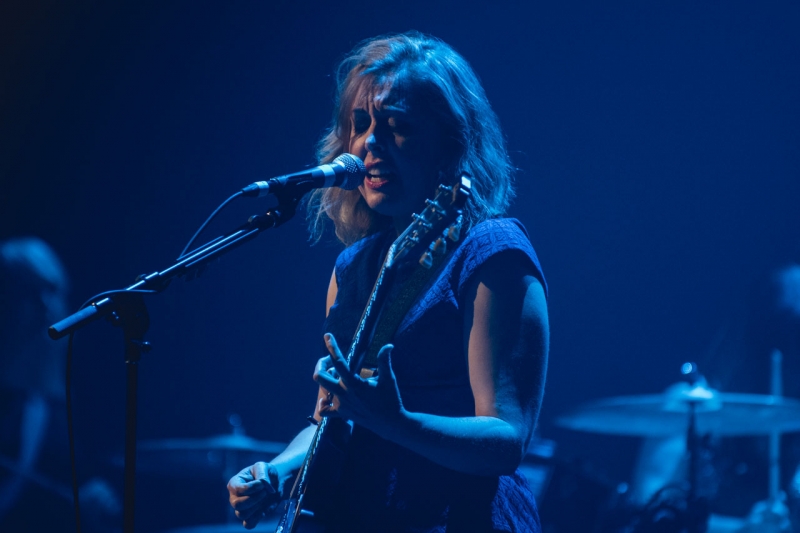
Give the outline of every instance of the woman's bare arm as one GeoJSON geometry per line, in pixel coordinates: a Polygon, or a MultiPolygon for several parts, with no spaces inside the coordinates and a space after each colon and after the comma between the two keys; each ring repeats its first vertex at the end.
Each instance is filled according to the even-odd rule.
{"type": "Polygon", "coordinates": [[[404,446],[439,464],[458,471],[483,475],[498,475],[512,473],[523,457],[535,426],[543,394],[549,339],[546,303],[543,287],[526,263],[500,254],[483,265],[465,294],[465,343],[467,350],[471,386],[475,402],[475,416],[454,418],[404,410],[391,369],[390,348],[382,349],[379,359],[379,375],[378,379],[364,380],[349,371],[334,340],[327,340],[332,357],[320,360],[314,377],[326,389],[336,394],[333,407],[320,406],[323,416],[343,416],[369,428],[381,436],[404,446]],[[329,372],[334,367],[342,379],[337,381],[329,372]]]}

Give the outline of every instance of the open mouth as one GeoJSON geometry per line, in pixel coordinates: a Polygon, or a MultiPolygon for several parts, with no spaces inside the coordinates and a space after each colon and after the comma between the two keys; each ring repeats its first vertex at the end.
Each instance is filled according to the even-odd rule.
{"type": "Polygon", "coordinates": [[[392,173],[385,172],[378,174],[374,174],[368,173],[365,177],[365,184],[371,188],[378,188],[389,182],[394,176],[392,173]]]}

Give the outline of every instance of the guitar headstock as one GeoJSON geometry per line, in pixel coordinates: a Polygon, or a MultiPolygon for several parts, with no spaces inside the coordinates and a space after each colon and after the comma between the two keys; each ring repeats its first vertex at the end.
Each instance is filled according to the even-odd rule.
{"type": "Polygon", "coordinates": [[[426,200],[426,207],[421,213],[413,215],[413,221],[403,232],[393,244],[394,253],[391,263],[386,266],[390,267],[407,259],[418,258],[420,265],[429,269],[433,262],[433,257],[446,253],[447,240],[457,242],[460,238],[462,215],[462,209],[471,194],[471,181],[467,175],[461,175],[457,183],[452,186],[440,185],[434,198],[426,200]]]}

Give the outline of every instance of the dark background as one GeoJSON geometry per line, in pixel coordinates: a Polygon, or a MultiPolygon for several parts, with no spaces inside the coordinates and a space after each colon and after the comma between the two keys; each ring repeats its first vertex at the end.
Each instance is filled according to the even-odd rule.
{"type": "MultiPolygon", "coordinates": [[[[501,120],[518,174],[518,197],[510,213],[526,224],[550,285],[551,355],[540,434],[557,442],[561,454],[586,457],[616,480],[627,479],[636,439],[570,433],[553,426],[554,417],[587,400],[613,395],[655,393],[678,380],[682,361],[709,359],[724,332],[734,327],[751,285],[774,265],[800,258],[800,5],[796,2],[438,2],[414,0],[400,3],[283,1],[116,3],[5,0],[0,7],[0,236],[38,235],[53,245],[72,275],[72,308],[97,292],[129,285],[138,274],[165,268],[215,206],[247,183],[314,165],[314,146],[331,117],[335,63],[360,39],[414,28],[443,38],[473,63],[501,120]]],[[[153,321],[148,338],[156,348],[140,364],[140,438],[204,437],[229,431],[228,414],[239,413],[251,437],[288,441],[312,411],[315,387],[310,377],[320,348],[325,291],[339,245],[329,241],[311,248],[301,218],[226,256],[194,282],[175,281],[165,294],[148,299],[153,321]]],[[[124,376],[120,333],[100,321],[76,335],[75,371],[77,435],[97,460],[122,447],[124,376]]],[[[265,207],[261,201],[241,200],[223,214],[206,236],[222,233],[265,207]]],[[[141,486],[159,487],[146,479],[180,479],[180,472],[142,473],[141,486]]],[[[170,522],[147,515],[154,527],[170,522]]],[[[212,480],[224,501],[223,481],[212,480]]]]}

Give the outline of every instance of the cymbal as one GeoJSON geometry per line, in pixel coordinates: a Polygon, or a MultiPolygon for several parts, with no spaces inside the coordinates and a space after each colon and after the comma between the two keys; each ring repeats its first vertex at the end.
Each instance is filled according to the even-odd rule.
{"type": "Polygon", "coordinates": [[[226,451],[251,452],[269,454],[279,454],[287,447],[286,443],[257,440],[244,435],[232,434],[223,434],[205,438],[176,438],[142,441],[136,447],[141,451],[226,451]]]}
{"type": "Polygon", "coordinates": [[[671,387],[663,394],[613,397],[590,402],[558,418],[556,424],[574,430],[616,435],[649,437],[668,436],[687,433],[691,404],[695,407],[698,434],[709,433],[722,436],[747,436],[800,431],[800,401],[778,396],[738,393],[724,393],[702,386],[692,386],[687,383],[680,383],[671,387]]]}
{"type": "MultiPolygon", "coordinates": [[[[142,473],[153,473],[161,475],[175,475],[183,477],[205,478],[232,475],[230,469],[237,471],[241,468],[257,461],[269,460],[284,450],[288,444],[282,442],[262,441],[244,435],[232,434],[223,434],[204,438],[174,438],[140,441],[137,445],[137,470],[142,473]]],[[[112,458],[112,463],[120,467],[124,465],[124,458],[121,453],[112,458]]]]}

